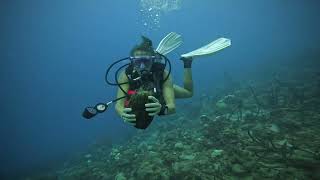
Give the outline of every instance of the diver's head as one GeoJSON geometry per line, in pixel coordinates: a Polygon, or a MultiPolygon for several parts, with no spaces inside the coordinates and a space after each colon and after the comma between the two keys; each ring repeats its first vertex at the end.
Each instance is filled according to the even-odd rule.
{"type": "Polygon", "coordinates": [[[151,68],[156,58],[156,54],[153,48],[151,40],[143,36],[142,37],[143,40],[141,44],[137,45],[131,50],[130,54],[130,58],[132,62],[134,68],[139,71],[150,71],[151,68]]]}

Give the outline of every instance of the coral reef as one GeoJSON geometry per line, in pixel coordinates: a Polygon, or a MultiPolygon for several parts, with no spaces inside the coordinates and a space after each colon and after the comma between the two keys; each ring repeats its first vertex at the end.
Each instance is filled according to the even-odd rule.
{"type": "Polygon", "coordinates": [[[270,81],[256,81],[249,84],[228,89],[228,94],[223,93],[219,94],[202,95],[198,101],[189,106],[181,104],[179,109],[183,107],[178,113],[153,122],[147,130],[138,131],[136,135],[125,143],[116,145],[109,150],[99,147],[87,152],[75,162],[71,163],[51,175],[57,179],[89,179],[106,180],[110,179],[123,180],[159,180],[183,179],[188,180],[241,179],[320,179],[320,118],[319,73],[314,79],[312,75],[304,74],[311,77],[303,80],[297,77],[283,78],[272,76],[270,81]]]}

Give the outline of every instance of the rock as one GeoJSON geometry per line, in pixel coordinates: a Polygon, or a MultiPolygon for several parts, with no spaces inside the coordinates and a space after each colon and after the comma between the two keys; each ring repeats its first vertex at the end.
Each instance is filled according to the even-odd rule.
{"type": "Polygon", "coordinates": [[[113,159],[118,160],[120,159],[120,155],[121,155],[119,150],[117,148],[113,148],[110,153],[110,155],[113,159]]]}
{"type": "Polygon", "coordinates": [[[172,167],[173,167],[174,172],[178,174],[181,173],[190,173],[190,170],[191,172],[194,168],[194,167],[191,162],[190,164],[189,161],[184,161],[182,162],[175,162],[172,167]]]}
{"type": "Polygon", "coordinates": [[[174,147],[179,149],[183,149],[184,146],[183,145],[181,142],[179,142],[175,144],[174,147]]]}
{"type": "Polygon", "coordinates": [[[152,163],[147,161],[145,161],[141,163],[137,169],[136,174],[137,172],[137,179],[148,179],[148,176],[149,178],[151,174],[156,174],[155,169],[156,166],[152,163]]]}
{"type": "Polygon", "coordinates": [[[217,102],[216,105],[219,109],[223,109],[227,108],[227,104],[222,100],[221,100],[217,102]]]}
{"type": "Polygon", "coordinates": [[[280,128],[275,124],[271,124],[271,127],[269,128],[272,132],[279,133],[280,132],[280,128]]]}
{"type": "Polygon", "coordinates": [[[154,158],[155,158],[159,156],[157,152],[153,151],[149,151],[149,155],[151,159],[151,157],[154,158]]]}
{"type": "Polygon", "coordinates": [[[234,164],[232,167],[232,172],[235,174],[240,175],[244,175],[246,172],[247,171],[243,168],[244,167],[239,164],[234,164]]]}
{"type": "Polygon", "coordinates": [[[222,155],[223,151],[224,150],[220,150],[216,149],[211,152],[211,157],[214,158],[219,156],[222,155]]]}
{"type": "Polygon", "coordinates": [[[200,120],[203,121],[210,121],[210,118],[206,115],[204,114],[200,116],[200,120]]]}
{"type": "Polygon", "coordinates": [[[185,160],[193,160],[195,157],[195,155],[193,154],[189,155],[180,155],[179,158],[185,160]]]}
{"type": "Polygon", "coordinates": [[[123,175],[125,174],[121,172],[117,174],[115,178],[115,180],[126,180],[127,178],[123,175]]]}
{"type": "Polygon", "coordinates": [[[221,164],[220,163],[216,163],[213,165],[213,169],[216,171],[220,170],[221,168],[221,164]]]}
{"type": "Polygon", "coordinates": [[[293,148],[293,145],[289,143],[286,139],[282,139],[284,140],[276,141],[278,142],[274,143],[280,146],[286,146],[291,148],[292,146],[293,148]]]}
{"type": "Polygon", "coordinates": [[[115,154],[113,155],[113,159],[118,160],[120,159],[120,153],[115,154]]]}

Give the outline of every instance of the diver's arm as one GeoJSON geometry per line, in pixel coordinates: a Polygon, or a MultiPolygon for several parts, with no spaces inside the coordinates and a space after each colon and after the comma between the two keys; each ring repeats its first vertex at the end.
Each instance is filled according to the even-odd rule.
{"type": "MultiPolygon", "coordinates": [[[[115,106],[116,111],[119,116],[121,116],[125,107],[124,106],[125,98],[118,100],[115,106]]],[[[121,83],[128,82],[128,80],[127,75],[126,77],[124,70],[120,75],[118,79],[118,82],[121,83]]],[[[126,95],[118,86],[117,94],[117,98],[119,98],[124,96],[126,95]]],[[[120,86],[122,87],[122,89],[126,92],[127,92],[129,88],[129,84],[124,84],[120,86]]]]}
{"type": "MultiPolygon", "coordinates": [[[[163,87],[163,94],[166,104],[166,105],[168,108],[167,114],[171,114],[175,113],[175,97],[173,85],[171,74],[168,79],[164,82],[163,87]]],[[[164,78],[166,78],[168,74],[168,72],[166,71],[164,71],[164,78]]]]}

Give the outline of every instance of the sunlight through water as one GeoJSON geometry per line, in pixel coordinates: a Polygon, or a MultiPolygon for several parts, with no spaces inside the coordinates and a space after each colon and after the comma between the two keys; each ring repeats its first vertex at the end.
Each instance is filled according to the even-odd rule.
{"type": "Polygon", "coordinates": [[[140,0],[140,12],[142,16],[141,21],[144,27],[148,30],[156,30],[160,28],[160,26],[161,16],[172,11],[179,10],[181,6],[181,0],[140,0]]]}

